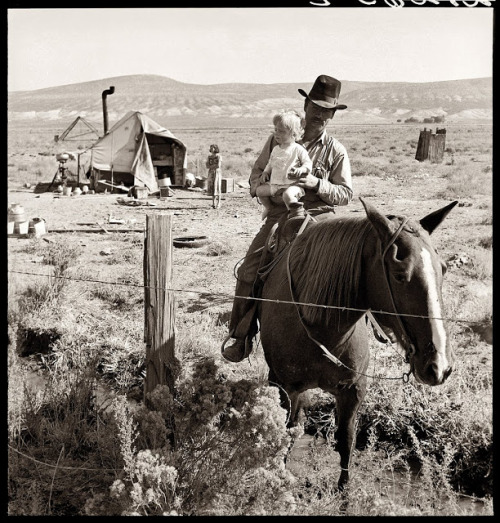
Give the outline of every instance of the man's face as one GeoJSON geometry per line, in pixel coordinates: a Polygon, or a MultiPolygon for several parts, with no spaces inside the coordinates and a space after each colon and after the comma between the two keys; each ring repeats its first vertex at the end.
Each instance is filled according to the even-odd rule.
{"type": "Polygon", "coordinates": [[[335,110],[333,109],[327,109],[319,106],[306,99],[304,108],[305,114],[305,125],[306,129],[311,130],[315,130],[319,134],[325,129],[327,125],[334,116],[335,110]]]}

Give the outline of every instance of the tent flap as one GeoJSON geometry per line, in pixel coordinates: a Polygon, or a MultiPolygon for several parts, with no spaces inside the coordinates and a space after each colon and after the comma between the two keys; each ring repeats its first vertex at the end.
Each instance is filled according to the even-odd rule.
{"type": "Polygon", "coordinates": [[[155,171],[152,161],[147,139],[145,133],[142,133],[132,165],[131,171],[135,179],[135,185],[143,184],[148,188],[150,192],[158,191],[158,185],[156,180],[155,171]]]}

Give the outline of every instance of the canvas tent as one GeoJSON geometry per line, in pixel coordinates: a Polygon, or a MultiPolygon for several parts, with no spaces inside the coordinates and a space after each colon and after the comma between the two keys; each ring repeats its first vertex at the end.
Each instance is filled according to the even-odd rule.
{"type": "Polygon", "coordinates": [[[158,180],[162,186],[164,181],[169,177],[171,185],[183,186],[187,165],[186,146],[168,130],[157,123],[149,117],[137,111],[131,111],[123,117],[99,140],[91,147],[90,174],[95,190],[105,189],[106,185],[98,183],[102,181],[116,185],[131,187],[135,185],[147,187],[151,193],[159,189],[158,180]]]}

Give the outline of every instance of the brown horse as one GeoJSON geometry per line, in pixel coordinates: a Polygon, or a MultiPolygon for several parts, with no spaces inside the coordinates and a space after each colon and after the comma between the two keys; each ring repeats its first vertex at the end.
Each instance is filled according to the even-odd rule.
{"type": "Polygon", "coordinates": [[[319,387],[335,396],[338,421],[336,436],[341,468],[338,485],[341,490],[348,484],[350,459],[354,437],[355,417],[366,392],[369,349],[365,313],[369,308],[382,328],[392,331],[405,350],[411,372],[419,382],[433,386],[442,384],[451,373],[454,357],[449,345],[443,314],[441,287],[446,267],[431,244],[430,235],[456,204],[456,201],[416,222],[401,216],[385,216],[369,203],[361,200],[366,212],[366,218],[338,217],[330,213],[321,215],[290,243],[266,278],[262,291],[259,317],[261,342],[269,369],[269,381],[279,385],[289,410],[289,426],[296,423],[299,395],[306,390],[319,387]],[[276,300],[290,302],[277,304],[276,300]]]}

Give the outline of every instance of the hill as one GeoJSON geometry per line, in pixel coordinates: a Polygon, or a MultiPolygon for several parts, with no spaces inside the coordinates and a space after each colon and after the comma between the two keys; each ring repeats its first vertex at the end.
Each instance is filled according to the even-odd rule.
{"type": "MultiPolygon", "coordinates": [[[[245,121],[245,126],[256,120],[270,121],[273,114],[281,108],[303,109],[303,100],[296,90],[301,88],[308,92],[313,83],[290,83],[262,84],[234,83],[205,85],[182,83],[167,77],[155,75],[131,75],[29,91],[8,92],[8,121],[29,120],[70,122],[79,115],[97,124],[102,121],[102,92],[111,86],[115,86],[115,93],[107,98],[108,115],[110,126],[129,110],[138,110],[161,122],[184,122],[193,125],[203,121],[215,122],[228,119],[238,125],[245,121]]],[[[492,78],[480,78],[426,83],[342,81],[341,103],[348,105],[347,111],[339,111],[335,118],[346,123],[393,123],[413,118],[423,122],[423,118],[444,117],[446,122],[457,122],[462,120],[483,121],[492,120],[492,78]]]]}

